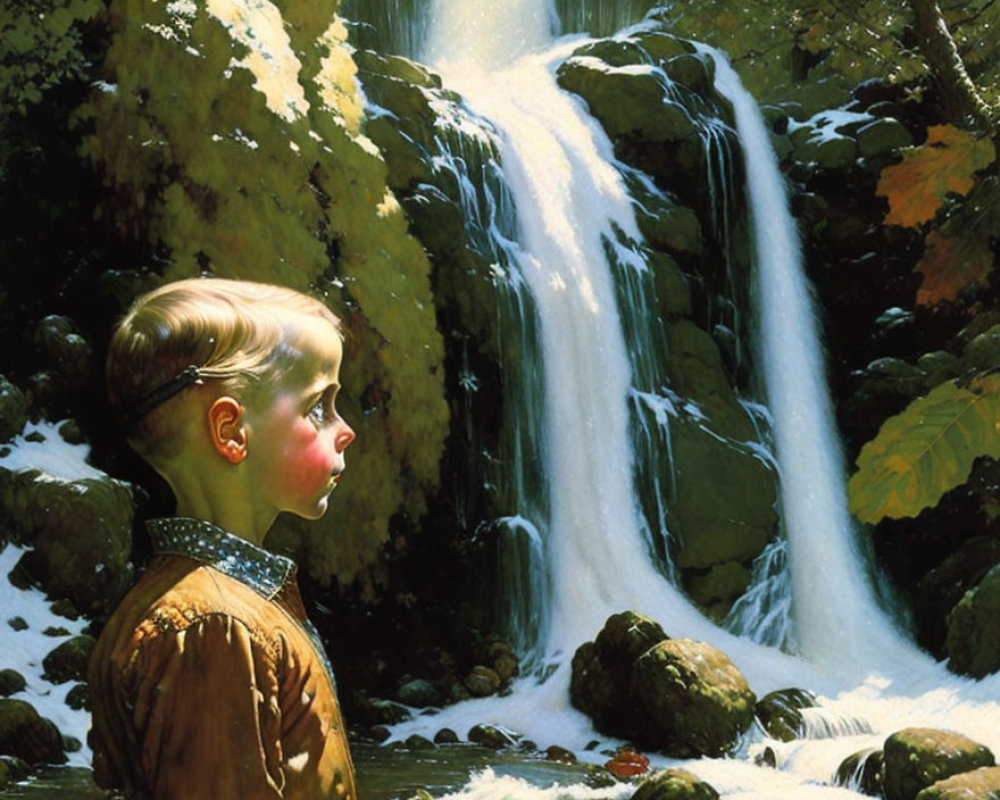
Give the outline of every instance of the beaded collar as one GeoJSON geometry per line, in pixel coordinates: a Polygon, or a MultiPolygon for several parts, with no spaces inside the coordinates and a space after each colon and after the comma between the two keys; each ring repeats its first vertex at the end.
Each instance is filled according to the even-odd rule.
{"type": "Polygon", "coordinates": [[[207,521],[186,517],[169,517],[148,520],[147,525],[156,553],[182,555],[204,563],[250,587],[266,599],[272,599],[295,571],[295,565],[290,559],[267,551],[207,521]]]}

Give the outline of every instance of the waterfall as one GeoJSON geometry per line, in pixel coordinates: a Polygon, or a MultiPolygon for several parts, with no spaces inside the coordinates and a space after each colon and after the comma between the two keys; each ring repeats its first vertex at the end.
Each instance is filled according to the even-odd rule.
{"type": "MultiPolygon", "coordinates": [[[[508,249],[512,270],[533,298],[541,356],[541,408],[523,438],[541,437],[549,507],[544,520],[514,516],[501,522],[527,543],[532,570],[544,557],[550,606],[536,644],[547,668],[517,680],[510,695],[472,700],[397,726],[393,736],[432,735],[444,725],[463,732],[479,722],[499,723],[542,745],[559,744],[602,761],[589,721],[568,705],[569,658],[579,644],[592,638],[609,614],[629,607],[661,621],[670,635],[708,641],[728,653],[758,695],[789,686],[808,688],[820,694],[820,707],[808,712],[808,736],[785,744],[751,733],[739,759],[699,759],[682,764],[724,794],[746,798],[858,796],[850,790],[826,787],[844,756],[880,744],[894,730],[916,725],[950,728],[1000,749],[995,698],[1000,677],[975,683],[951,676],[904,641],[875,603],[844,502],[843,469],[823,377],[817,326],[780,174],[756,106],[721,55],[715,53],[718,87],[734,104],[746,162],[756,246],[756,290],[769,411],[752,414],[773,421],[787,535],[759,561],[759,592],[746,600],[769,610],[792,603],[806,660],[727,632],[699,614],[669,581],[669,569],[654,567],[650,530],[662,521],[645,519],[634,490],[641,473],[633,446],[643,435],[663,437],[660,448],[669,451],[669,424],[678,400],[662,387],[653,363],[660,351],[654,316],[645,305],[643,248],[622,174],[607,138],[579,101],[558,89],[553,71],[582,41],[552,38],[549,6],[526,0],[477,10],[481,18],[471,26],[462,0],[438,0],[432,8],[435,24],[459,25],[433,39],[433,66],[478,116],[490,122],[517,217],[516,244],[508,249]],[[752,760],[766,745],[779,769],[758,768],[752,760]],[[505,61],[500,31],[517,31],[505,61]],[[791,587],[782,581],[790,561],[791,587]]],[[[468,799],[496,794],[504,779],[487,770],[453,797],[468,799]]],[[[522,576],[513,594],[520,601],[538,589],[522,576]]],[[[777,643],[788,633],[772,618],[770,638],[777,643]]],[[[520,785],[524,797],[542,796],[520,785]]]]}
{"type": "Polygon", "coordinates": [[[715,87],[732,102],[743,151],[755,248],[755,296],[768,407],[773,418],[777,459],[781,478],[781,507],[786,535],[798,645],[802,655],[832,671],[866,672],[899,664],[901,657],[918,658],[913,647],[900,636],[877,602],[846,504],[845,470],[826,380],[816,312],[802,266],[798,232],[789,210],[784,182],[759,107],[722,54],[703,45],[700,50],[713,58],[716,68],[715,87]]]}

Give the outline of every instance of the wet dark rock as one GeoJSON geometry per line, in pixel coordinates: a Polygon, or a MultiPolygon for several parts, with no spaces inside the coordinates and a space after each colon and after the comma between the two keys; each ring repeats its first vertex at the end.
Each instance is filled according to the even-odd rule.
{"type": "Polygon", "coordinates": [[[88,342],[77,332],[75,323],[67,317],[56,315],[50,315],[43,318],[36,327],[34,337],[35,344],[43,356],[47,358],[58,375],[61,384],[66,388],[82,387],[91,378],[92,364],[92,350],[88,342]]]}
{"type": "Polygon", "coordinates": [[[484,697],[493,694],[499,690],[502,684],[500,677],[493,669],[482,665],[476,665],[463,680],[463,684],[473,697],[484,697]]]}
{"type": "Polygon", "coordinates": [[[663,143],[674,142],[697,135],[698,127],[691,115],[680,105],[670,100],[658,78],[649,71],[639,72],[611,66],[596,58],[588,56],[574,56],[562,63],[557,72],[557,79],[561,87],[582,97],[611,138],[626,137],[647,142],[663,143]]]}
{"type": "Polygon", "coordinates": [[[64,763],[66,759],[62,738],[56,726],[50,721],[40,716],[33,706],[23,700],[11,699],[0,699],[0,754],[13,755],[33,765],[44,763],[64,763]]]}
{"type": "Polygon", "coordinates": [[[9,770],[7,764],[1,761],[0,762],[0,791],[6,789],[10,781],[9,770]]]}
{"type": "Polygon", "coordinates": [[[919,623],[922,643],[939,656],[943,656],[948,627],[948,617],[967,592],[975,587],[992,567],[1000,562],[1000,539],[993,536],[979,536],[967,541],[957,550],[949,555],[939,564],[924,575],[917,584],[915,595],[915,616],[919,623]]]}
{"type": "Polygon", "coordinates": [[[412,714],[408,708],[396,702],[379,698],[371,698],[366,694],[360,691],[353,694],[352,701],[353,716],[359,724],[368,726],[383,725],[393,725],[411,718],[412,714]]]}
{"type": "Polygon", "coordinates": [[[676,37],[666,31],[652,30],[636,34],[633,38],[656,63],[662,63],[678,56],[695,52],[695,48],[690,41],[676,37]]]}
{"type": "Polygon", "coordinates": [[[86,680],[87,665],[91,654],[96,644],[96,640],[88,635],[78,635],[62,643],[44,657],[43,662],[44,672],[43,677],[50,682],[60,684],[70,680],[86,680]]]}
{"type": "Polygon", "coordinates": [[[773,748],[767,745],[762,751],[755,755],[754,760],[754,764],[757,766],[771,768],[776,768],[777,764],[777,756],[773,748]]]}
{"type": "Polygon", "coordinates": [[[427,750],[435,748],[434,742],[418,734],[412,734],[411,736],[407,737],[404,743],[407,749],[412,750],[427,750]]]}
{"type": "Polygon", "coordinates": [[[927,728],[909,728],[897,732],[888,737],[884,745],[884,788],[886,800],[913,800],[921,790],[945,778],[981,767],[992,767],[995,763],[993,754],[986,746],[957,733],[927,728]]]}
{"type": "Polygon", "coordinates": [[[63,637],[70,635],[70,630],[62,626],[48,626],[42,632],[44,636],[55,638],[63,637]]]}
{"type": "Polygon", "coordinates": [[[27,421],[27,399],[22,391],[4,376],[0,374],[0,442],[5,442],[10,440],[21,433],[27,421]]]}
{"type": "Polygon", "coordinates": [[[89,685],[86,683],[79,683],[70,689],[66,696],[65,701],[68,706],[75,710],[84,710],[89,709],[90,698],[89,691],[89,685]]]}
{"type": "Polygon", "coordinates": [[[657,297],[661,314],[665,319],[670,320],[680,317],[690,317],[693,311],[691,291],[685,278],[676,260],[667,254],[658,252],[652,252],[648,261],[649,267],[653,271],[657,297]]]}
{"type": "Polygon", "coordinates": [[[831,171],[844,169],[855,161],[858,154],[858,145],[854,138],[833,132],[816,130],[809,126],[804,126],[792,133],[790,139],[796,160],[805,164],[815,164],[818,168],[831,171]]]}
{"type": "Polygon", "coordinates": [[[388,727],[381,725],[374,725],[364,730],[361,737],[365,740],[380,744],[389,739],[392,734],[388,727]]]}
{"type": "Polygon", "coordinates": [[[458,743],[460,740],[457,733],[453,730],[449,728],[443,728],[436,732],[433,740],[435,744],[451,744],[458,743]]]}
{"type": "Polygon", "coordinates": [[[954,672],[980,678],[1000,670],[1000,564],[991,568],[976,586],[967,591],[948,616],[945,650],[949,657],[948,668],[954,672]]]}
{"type": "Polygon", "coordinates": [[[755,698],[742,675],[720,650],[702,642],[667,639],[658,624],[633,611],[611,616],[594,642],[585,643],[574,653],[570,690],[572,704],[592,718],[597,730],[676,756],[718,755],[729,750],[750,724],[755,698]]]}
{"type": "Polygon", "coordinates": [[[751,570],[739,561],[728,561],[714,565],[703,572],[685,575],[684,587],[693,600],[704,608],[709,608],[723,600],[724,609],[728,610],[730,599],[743,595],[750,582],[751,570]]]}
{"type": "Polygon", "coordinates": [[[645,60],[646,50],[639,41],[629,38],[613,38],[611,39],[599,39],[576,50],[573,55],[577,57],[593,57],[613,67],[621,67],[641,63],[645,60]]]}
{"type": "Polygon", "coordinates": [[[10,668],[0,669],[0,697],[8,697],[19,692],[24,690],[26,686],[25,678],[17,670],[10,668]]]}
{"type": "Polygon", "coordinates": [[[870,157],[882,155],[913,144],[913,139],[907,128],[897,120],[889,117],[884,117],[873,121],[861,127],[857,133],[858,148],[862,156],[870,157]]]}
{"type": "Polygon", "coordinates": [[[668,637],[658,623],[634,611],[626,611],[609,617],[593,642],[586,642],[578,648],[572,660],[570,695],[572,704],[594,720],[595,727],[606,732],[621,731],[626,738],[641,726],[641,715],[629,698],[636,662],[641,655],[654,645],[668,637]]]}
{"type": "Polygon", "coordinates": [[[69,620],[77,620],[80,616],[78,611],[69,600],[64,598],[55,601],[49,606],[52,613],[69,620]]]}
{"type": "Polygon", "coordinates": [[[546,760],[569,765],[577,764],[576,755],[571,751],[558,745],[550,745],[545,751],[545,756],[546,760]]]}
{"type": "Polygon", "coordinates": [[[631,178],[627,182],[640,231],[649,245],[656,249],[676,254],[700,255],[703,248],[703,235],[698,217],[693,210],[682,203],[677,196],[669,192],[655,190],[644,182],[631,178]]]}
{"type": "Polygon", "coordinates": [[[508,644],[504,642],[493,642],[487,648],[487,657],[493,669],[503,684],[507,684],[510,680],[519,674],[519,662],[508,644]]]}
{"type": "Polygon", "coordinates": [[[750,725],[756,699],[745,678],[722,651],[709,644],[685,639],[672,639],[658,643],[637,660],[635,698],[643,709],[647,727],[642,738],[670,755],[684,756],[697,755],[718,756],[730,751],[750,725]]]}
{"type": "Polygon", "coordinates": [[[939,781],[924,789],[916,795],[916,800],[994,800],[1000,796],[1000,767],[983,767],[961,773],[939,781]]]}
{"type": "Polygon", "coordinates": [[[469,730],[467,737],[469,741],[491,749],[497,750],[518,745],[519,737],[499,726],[484,724],[478,724],[469,730]]]}
{"type": "Polygon", "coordinates": [[[22,631],[28,628],[27,622],[21,616],[16,616],[8,619],[7,624],[15,631],[22,631]]]}
{"type": "Polygon", "coordinates": [[[9,780],[14,781],[19,781],[28,777],[31,773],[32,769],[31,765],[23,759],[10,755],[4,754],[0,756],[0,764],[4,764],[9,780]]]}
{"type": "Polygon", "coordinates": [[[755,706],[755,715],[757,720],[768,735],[781,741],[787,742],[799,737],[804,729],[801,709],[816,706],[815,695],[810,691],[794,688],[773,691],[760,699],[755,706]]]}
{"type": "Polygon", "coordinates": [[[875,748],[869,748],[848,756],[837,769],[834,780],[836,785],[862,792],[866,795],[877,797],[881,795],[884,781],[884,760],[883,751],[875,748]]]}
{"type": "Polygon", "coordinates": [[[713,60],[699,53],[685,53],[661,61],[663,69],[672,80],[685,86],[700,96],[711,96],[714,90],[715,64],[713,60]]]}
{"type": "Polygon", "coordinates": [[[630,800],[716,800],[720,796],[713,787],[693,774],[683,769],[672,768],[659,771],[643,781],[632,796],[630,800]]]}
{"type": "Polygon", "coordinates": [[[82,742],[73,736],[65,735],[62,738],[65,751],[68,753],[74,753],[79,752],[82,748],[82,742]]]}
{"type": "Polygon", "coordinates": [[[416,707],[439,706],[441,701],[440,694],[433,684],[426,680],[417,678],[407,681],[401,685],[397,691],[396,699],[403,704],[416,707]]]}
{"type": "Polygon", "coordinates": [[[90,478],[73,481],[58,480],[34,470],[15,472],[0,468],[0,515],[6,522],[16,541],[32,548],[22,559],[19,567],[53,599],[67,598],[78,609],[92,614],[112,609],[131,582],[132,568],[129,559],[131,553],[133,506],[131,487],[122,481],[109,478],[90,478]]]}

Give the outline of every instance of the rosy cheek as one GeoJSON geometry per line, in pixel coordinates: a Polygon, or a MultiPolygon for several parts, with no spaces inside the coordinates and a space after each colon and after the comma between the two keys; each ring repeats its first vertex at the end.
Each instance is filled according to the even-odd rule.
{"type": "Polygon", "coordinates": [[[323,445],[322,439],[310,425],[310,430],[298,431],[294,434],[295,442],[287,452],[285,467],[289,485],[293,492],[304,497],[312,497],[329,483],[334,464],[329,447],[323,445]]]}

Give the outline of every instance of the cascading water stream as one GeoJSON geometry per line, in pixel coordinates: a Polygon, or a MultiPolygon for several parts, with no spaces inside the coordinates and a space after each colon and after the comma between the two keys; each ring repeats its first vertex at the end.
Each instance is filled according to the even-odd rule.
{"type": "MultiPolygon", "coordinates": [[[[821,708],[810,714],[810,736],[787,743],[765,740],[776,756],[778,770],[759,768],[751,760],[703,759],[683,763],[723,794],[747,799],[857,797],[854,791],[824,787],[843,758],[866,747],[879,747],[888,733],[912,725],[946,726],[1000,749],[995,696],[1000,678],[977,684],[953,677],[909,646],[880,611],[866,578],[843,501],[842,465],[831,426],[815,324],[781,179],[756,107],[721,56],[715,53],[719,88],[735,105],[746,160],[757,247],[758,291],[766,362],[768,399],[775,426],[788,540],[775,548],[770,580],[786,547],[793,566],[792,599],[806,661],[723,631],[700,615],[650,560],[649,526],[636,502],[631,438],[641,406],[666,430],[672,413],[669,390],[641,385],[646,372],[629,357],[638,351],[656,352],[656,331],[643,333],[620,285],[623,279],[642,289],[642,249],[629,197],[604,131],[555,83],[554,69],[581,41],[550,41],[551,14],[547,6],[526,0],[478,10],[476,25],[469,23],[467,4],[438,0],[433,8],[432,62],[448,88],[460,91],[469,107],[496,128],[505,178],[517,207],[518,245],[509,251],[535,303],[543,366],[543,407],[537,416],[549,486],[548,520],[536,529],[543,535],[551,606],[536,647],[551,668],[541,682],[536,673],[515,683],[511,696],[470,701],[398,726],[394,735],[432,734],[444,725],[463,732],[481,721],[507,726],[542,745],[560,744],[582,753],[595,735],[588,721],[568,705],[569,658],[579,644],[592,638],[608,615],[629,607],[661,621],[670,635],[709,641],[730,655],[758,694],[795,685],[823,694],[821,708]],[[506,47],[503,36],[517,32],[506,47]]],[[[492,786],[479,777],[457,796],[490,796],[492,786]]],[[[764,746],[758,731],[746,744],[745,753],[764,746]]]]}
{"type": "Polygon", "coordinates": [[[802,267],[798,233],[788,207],[785,185],[756,101],[742,86],[737,74],[719,52],[701,46],[716,65],[715,88],[732,102],[743,151],[755,244],[756,300],[761,354],[768,403],[774,422],[776,454],[781,476],[781,504],[789,554],[793,604],[799,650],[807,659],[843,676],[846,672],[863,677],[872,671],[899,667],[905,658],[913,667],[924,660],[898,632],[877,604],[846,503],[845,472],[826,382],[816,314],[802,267]]]}

